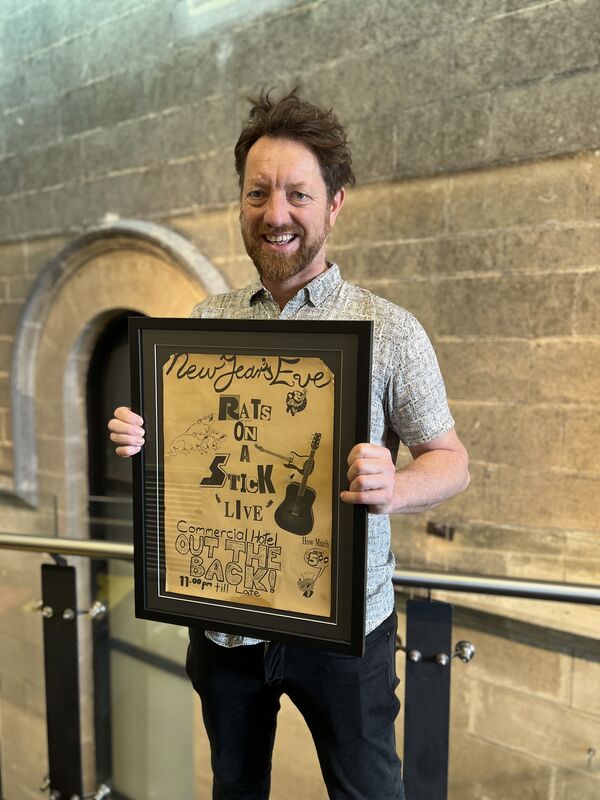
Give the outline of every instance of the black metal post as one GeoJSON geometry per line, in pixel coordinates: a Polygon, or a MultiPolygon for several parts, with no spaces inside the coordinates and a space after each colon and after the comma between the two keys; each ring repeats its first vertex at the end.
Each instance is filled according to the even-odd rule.
{"type": "Polygon", "coordinates": [[[76,581],[75,568],[70,566],[43,564],[42,569],[42,590],[44,622],[44,647],[50,791],[61,800],[79,800],[82,795],[82,774],[80,732],[79,670],[78,657],[76,581]]]}
{"type": "Polygon", "coordinates": [[[452,605],[442,602],[417,599],[407,601],[404,756],[404,778],[407,800],[447,800],[450,695],[452,616],[452,605]]]}

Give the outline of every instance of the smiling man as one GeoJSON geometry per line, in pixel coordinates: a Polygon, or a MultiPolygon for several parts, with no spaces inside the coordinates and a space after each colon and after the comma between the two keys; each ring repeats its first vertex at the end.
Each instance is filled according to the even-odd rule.
{"type": "MultiPolygon", "coordinates": [[[[271,760],[280,695],[287,694],[303,715],[313,736],[329,797],[335,800],[403,800],[400,760],[395,750],[394,721],[400,706],[396,697],[395,648],[396,619],[392,581],[394,559],[390,549],[389,512],[410,513],[430,508],[465,489],[469,482],[467,454],[455,431],[435,355],[423,328],[407,311],[342,279],[338,266],[326,261],[326,239],[344,204],[346,187],[354,182],[346,135],[334,114],[304,101],[294,91],[275,104],[265,93],[255,102],[234,150],[240,185],[240,225],[245,246],[260,278],[248,287],[205,299],[191,313],[195,318],[368,319],[374,322],[373,369],[370,376],[372,400],[370,442],[357,443],[348,455],[348,489],[340,493],[343,502],[369,505],[368,536],[366,646],[364,658],[338,655],[228,634],[191,629],[186,670],[202,702],[203,717],[211,745],[214,800],[265,800],[269,797],[271,760]],[[414,461],[397,471],[395,461],[400,442],[408,447],[414,461]]],[[[143,420],[122,406],[108,425],[119,456],[131,456],[143,445],[143,420]]]]}

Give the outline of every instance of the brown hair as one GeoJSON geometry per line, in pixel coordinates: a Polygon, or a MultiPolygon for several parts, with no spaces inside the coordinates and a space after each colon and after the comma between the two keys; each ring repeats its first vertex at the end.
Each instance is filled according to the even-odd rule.
{"type": "Polygon", "coordinates": [[[332,110],[325,111],[299,97],[297,87],[276,103],[272,102],[269,96],[271,91],[262,90],[259,99],[249,98],[252,105],[248,120],[239,137],[235,147],[235,164],[241,189],[243,184],[246,161],[249,150],[257,140],[264,136],[285,138],[302,143],[312,151],[319,163],[321,172],[327,191],[329,202],[344,185],[354,185],[355,179],[352,171],[351,154],[346,134],[332,110]]]}

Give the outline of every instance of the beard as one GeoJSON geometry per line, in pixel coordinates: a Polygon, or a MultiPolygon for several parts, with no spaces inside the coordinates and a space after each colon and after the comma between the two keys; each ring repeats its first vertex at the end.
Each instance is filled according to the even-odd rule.
{"type": "Polygon", "coordinates": [[[306,238],[305,231],[301,228],[293,226],[283,226],[266,230],[260,230],[255,233],[249,230],[245,224],[242,215],[240,215],[241,231],[246,251],[253,262],[261,278],[274,282],[281,282],[298,274],[311,264],[322,248],[330,228],[328,220],[325,220],[322,229],[310,240],[306,238]],[[296,251],[290,254],[273,252],[265,250],[262,245],[263,235],[267,234],[271,236],[281,235],[290,233],[299,236],[299,245],[296,251]]]}

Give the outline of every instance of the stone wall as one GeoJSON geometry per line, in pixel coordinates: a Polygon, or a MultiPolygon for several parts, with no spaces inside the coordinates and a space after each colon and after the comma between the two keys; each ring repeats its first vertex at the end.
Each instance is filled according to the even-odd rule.
{"type": "MultiPolygon", "coordinates": [[[[12,354],[18,323],[36,280],[47,263],[91,225],[124,217],[158,221],[188,236],[233,287],[254,277],[237,229],[237,188],[231,150],[247,108],[246,96],[266,85],[286,89],[298,84],[309,99],[334,106],[350,134],[358,180],[331,238],[331,252],[348,278],[410,309],[423,323],[435,342],[460,434],[470,450],[473,479],[469,492],[428,514],[394,519],[394,545],[400,565],[596,583],[599,572],[597,497],[600,486],[599,430],[595,408],[600,376],[600,245],[599,0],[473,0],[469,2],[390,0],[241,0],[219,3],[196,0],[3,0],[0,7],[0,488],[1,530],[65,534],[66,464],[54,421],[37,430],[42,499],[39,511],[26,508],[12,493],[15,439],[10,406],[12,354]],[[456,529],[452,542],[425,534],[426,522],[449,523],[456,529]]],[[[597,767],[587,772],[531,737],[512,738],[519,727],[511,708],[533,717],[536,728],[575,731],[582,713],[591,746],[600,752],[600,716],[584,689],[598,665],[586,656],[566,658],[546,629],[577,632],[576,654],[598,630],[597,613],[560,606],[461,596],[460,604],[531,622],[529,646],[514,644],[515,628],[498,628],[488,649],[516,648],[524,670],[536,670],[539,636],[548,637],[547,658],[558,664],[557,695],[551,700],[519,671],[514,686],[490,666],[475,679],[473,662],[454,686],[468,712],[454,740],[470,753],[469,770],[513,754],[513,780],[531,774],[530,761],[548,766],[532,797],[585,800],[597,793],[597,767]]],[[[32,556],[3,556],[0,619],[0,754],[7,800],[36,797],[43,750],[43,687],[38,618],[28,610],[37,593],[32,556]],[[7,743],[7,726],[20,732],[7,743]]],[[[121,307],[121,296],[104,286],[103,310],[121,307]]],[[[469,788],[473,799],[493,790],[488,783],[469,788]]],[[[56,397],[53,421],[60,418],[63,403],[56,397]]],[[[131,279],[150,273],[137,264],[131,279]]],[[[72,340],[82,334],[73,320],[72,340]]],[[[81,449],[85,434],[72,436],[81,449]]],[[[454,786],[466,788],[459,772],[454,786]]]]}

